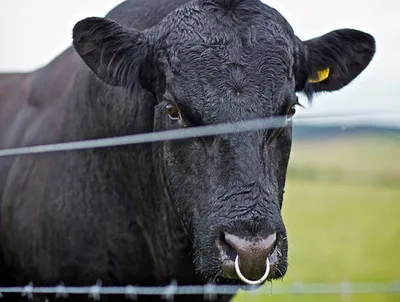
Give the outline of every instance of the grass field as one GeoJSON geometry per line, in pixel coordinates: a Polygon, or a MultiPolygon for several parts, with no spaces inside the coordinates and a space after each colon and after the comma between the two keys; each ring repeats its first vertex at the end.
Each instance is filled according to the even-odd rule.
{"type": "MultiPolygon", "coordinates": [[[[291,284],[298,281],[305,283],[342,282],[389,282],[400,279],[400,137],[369,137],[368,136],[317,141],[299,141],[294,143],[287,183],[283,212],[283,216],[288,230],[289,246],[289,270],[283,281],[274,282],[275,288],[282,284],[291,284]]],[[[241,293],[235,297],[235,301],[349,301],[353,302],[364,301],[400,301],[400,295],[380,294],[356,295],[344,297],[337,295],[277,295],[254,296],[241,293]]]]}

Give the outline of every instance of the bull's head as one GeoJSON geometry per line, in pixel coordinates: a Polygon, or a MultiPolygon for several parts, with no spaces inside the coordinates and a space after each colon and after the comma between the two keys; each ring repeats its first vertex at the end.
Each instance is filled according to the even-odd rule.
{"type": "Polygon", "coordinates": [[[290,25],[277,11],[257,0],[238,1],[232,0],[197,0],[173,12],[152,28],[143,31],[125,28],[111,20],[100,18],[87,18],[74,27],[74,47],[96,76],[109,85],[121,86],[130,91],[138,87],[152,92],[158,103],[154,110],[157,130],[192,127],[276,116],[286,117],[287,125],[278,129],[165,142],[162,149],[163,173],[173,202],[194,244],[196,268],[206,280],[219,281],[238,280],[238,271],[248,280],[258,280],[266,273],[267,261],[270,266],[268,279],[281,278],[287,270],[288,241],[281,213],[287,166],[291,149],[292,135],[291,119],[298,103],[296,93],[303,92],[310,98],[317,92],[338,90],[347,85],[363,71],[372,59],[375,52],[375,39],[370,35],[353,29],[341,29],[307,41],[302,41],[294,34],[290,25]],[[238,265],[235,271],[235,259],[238,265]]]}

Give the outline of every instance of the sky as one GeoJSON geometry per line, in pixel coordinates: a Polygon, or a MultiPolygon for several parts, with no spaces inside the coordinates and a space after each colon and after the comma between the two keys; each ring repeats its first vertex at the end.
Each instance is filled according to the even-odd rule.
{"type": "MultiPolygon", "coordinates": [[[[304,40],[320,36],[332,30],[343,28],[352,28],[368,32],[375,37],[377,45],[377,53],[369,66],[357,79],[340,91],[318,95],[310,107],[305,98],[300,95],[300,102],[308,108],[299,110],[298,116],[305,114],[314,116],[350,112],[358,113],[369,112],[386,112],[391,114],[385,116],[369,115],[363,118],[340,119],[339,122],[344,125],[355,123],[362,123],[400,126],[400,83],[399,79],[400,59],[398,52],[400,48],[400,23],[397,19],[400,12],[400,0],[344,0],[328,1],[306,0],[264,0],[265,3],[277,9],[290,22],[298,37],[304,40]]],[[[1,0],[0,5],[1,16],[0,21],[0,72],[33,70],[46,64],[71,44],[72,28],[77,21],[89,16],[102,16],[123,0],[1,0]]],[[[336,119],[318,118],[318,122],[334,122],[336,119]]]]}

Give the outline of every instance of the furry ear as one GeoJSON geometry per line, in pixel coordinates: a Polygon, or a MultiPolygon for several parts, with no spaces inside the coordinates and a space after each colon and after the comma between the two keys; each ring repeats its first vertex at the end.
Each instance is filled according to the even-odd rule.
{"type": "Polygon", "coordinates": [[[314,93],[325,91],[332,91],[339,90],[355,79],[369,64],[373,59],[376,49],[375,41],[374,37],[366,33],[352,29],[343,29],[330,32],[320,37],[302,42],[300,40],[300,61],[297,67],[296,74],[296,90],[304,92],[310,99],[314,93]]]}
{"type": "Polygon", "coordinates": [[[126,86],[133,82],[137,78],[149,52],[146,42],[146,36],[140,31],[132,29],[127,29],[113,21],[105,18],[91,17],[80,21],[73,27],[73,45],[75,49],[80,56],[97,77],[109,85],[118,86],[126,86]]]}

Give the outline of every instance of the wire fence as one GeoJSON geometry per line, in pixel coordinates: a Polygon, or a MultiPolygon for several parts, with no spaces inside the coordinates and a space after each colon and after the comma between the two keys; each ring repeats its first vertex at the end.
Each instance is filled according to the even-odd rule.
{"type": "MultiPolygon", "coordinates": [[[[107,138],[62,143],[33,146],[5,149],[0,149],[0,157],[60,151],[67,151],[116,146],[131,145],[138,144],[159,142],[163,141],[185,139],[236,133],[273,129],[279,128],[285,126],[288,121],[286,117],[272,117],[268,118],[212,125],[162,131],[107,138]]],[[[376,117],[395,117],[400,119],[400,113],[384,111],[378,113],[376,110],[370,111],[362,111],[364,112],[348,113],[332,113],[324,115],[321,114],[316,116],[304,115],[293,119],[294,124],[305,122],[319,118],[325,119],[343,117],[350,119],[357,117],[367,117],[372,115],[376,117]]]]}
{"type": "Polygon", "coordinates": [[[400,281],[394,281],[389,283],[352,283],[348,282],[334,283],[322,283],[308,284],[299,282],[287,285],[281,284],[257,287],[251,286],[215,285],[216,284],[178,286],[175,281],[167,286],[161,286],[143,287],[130,285],[123,287],[103,287],[99,281],[96,285],[85,287],[68,287],[61,285],[54,287],[34,287],[32,283],[23,287],[0,287],[0,298],[4,297],[3,294],[19,294],[32,300],[34,294],[49,295],[55,295],[56,298],[64,298],[74,295],[87,295],[90,299],[99,300],[102,295],[123,295],[128,298],[133,300],[137,300],[139,296],[160,296],[167,300],[173,300],[175,296],[200,295],[204,296],[204,300],[212,300],[218,295],[234,295],[245,291],[246,295],[254,296],[269,295],[338,295],[345,296],[361,294],[387,294],[400,295],[400,281]]]}
{"type": "MultiPolygon", "coordinates": [[[[373,293],[400,294],[400,281],[394,281],[389,283],[352,283],[348,282],[311,284],[307,283],[279,284],[258,287],[250,286],[236,286],[208,284],[195,286],[191,285],[186,286],[178,285],[174,282],[167,286],[142,287],[129,285],[124,287],[110,287],[102,286],[100,281],[94,286],[71,287],[61,285],[53,287],[36,287],[31,283],[22,287],[0,287],[0,300],[6,294],[20,294],[25,297],[32,299],[34,294],[51,294],[59,298],[63,298],[73,295],[88,295],[91,299],[98,300],[103,295],[124,295],[133,300],[138,299],[139,296],[161,296],[168,300],[173,300],[175,296],[186,295],[203,295],[205,299],[212,300],[218,295],[233,295],[245,290],[247,295],[338,295],[345,296],[357,294],[369,294],[373,293]]],[[[6,149],[0,149],[0,157],[60,151],[80,150],[84,149],[139,144],[200,137],[279,128],[285,125],[289,121],[284,117],[275,117],[271,118],[252,120],[207,126],[155,132],[108,138],[52,144],[6,149]]],[[[373,110],[368,111],[350,113],[341,112],[315,116],[305,115],[293,119],[293,125],[305,123],[318,119],[345,118],[349,119],[372,116],[384,118],[390,116],[400,119],[400,113],[373,110]]]]}

